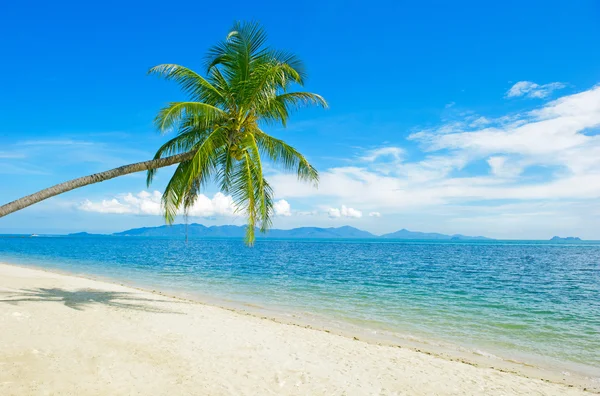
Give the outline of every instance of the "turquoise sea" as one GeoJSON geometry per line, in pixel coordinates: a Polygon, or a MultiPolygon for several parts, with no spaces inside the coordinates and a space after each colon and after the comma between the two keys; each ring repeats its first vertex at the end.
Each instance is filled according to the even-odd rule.
{"type": "Polygon", "coordinates": [[[560,243],[521,241],[442,242],[420,241],[328,240],[259,240],[254,248],[246,248],[240,240],[190,240],[138,237],[64,237],[0,238],[0,261],[103,277],[138,286],[246,306],[259,307],[263,310],[314,319],[337,326],[362,329],[373,334],[394,334],[404,338],[453,345],[486,356],[539,363],[567,373],[577,372],[596,381],[600,376],[600,243],[560,243]]]}

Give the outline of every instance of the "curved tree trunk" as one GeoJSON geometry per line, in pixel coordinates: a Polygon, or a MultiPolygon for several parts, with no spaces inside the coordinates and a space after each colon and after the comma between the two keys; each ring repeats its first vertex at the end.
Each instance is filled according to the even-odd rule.
{"type": "Polygon", "coordinates": [[[82,177],[58,184],[35,193],[16,200],[0,207],[0,217],[2,217],[54,196],[70,191],[77,188],[111,179],[128,174],[169,166],[191,159],[194,155],[194,151],[167,157],[131,164],[123,166],[106,171],[82,177]]]}

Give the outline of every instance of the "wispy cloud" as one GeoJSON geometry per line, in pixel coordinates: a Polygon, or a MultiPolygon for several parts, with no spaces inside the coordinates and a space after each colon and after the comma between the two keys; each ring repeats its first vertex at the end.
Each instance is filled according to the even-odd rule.
{"type": "Polygon", "coordinates": [[[490,125],[483,129],[471,129],[467,128],[456,130],[450,133],[440,133],[434,129],[413,134],[409,138],[422,143],[425,150],[431,151],[450,150],[462,152],[472,157],[478,157],[497,154],[511,154],[528,158],[530,164],[554,165],[565,166],[575,171],[593,168],[600,164],[600,159],[597,154],[600,147],[600,140],[595,136],[587,136],[584,131],[600,126],[600,85],[589,90],[560,98],[532,111],[510,116],[500,117],[492,121],[490,125]]]}
{"type": "Polygon", "coordinates": [[[6,159],[5,163],[0,171],[6,174],[34,174],[39,173],[39,169],[43,165],[42,173],[47,174],[63,172],[65,167],[70,167],[77,163],[77,169],[91,164],[95,165],[92,171],[104,168],[109,169],[113,167],[151,158],[151,153],[128,146],[122,146],[118,144],[89,140],[80,140],[69,138],[58,138],[56,139],[42,139],[18,141],[7,146],[0,153],[0,159],[6,159]]]}
{"type": "Polygon", "coordinates": [[[544,98],[550,95],[553,91],[567,87],[564,83],[558,82],[554,82],[546,84],[540,85],[533,82],[527,81],[521,81],[516,83],[507,91],[506,96],[507,98],[518,97],[524,96],[530,98],[544,98]]]}
{"type": "Polygon", "coordinates": [[[491,120],[483,116],[480,116],[469,122],[469,127],[476,128],[481,127],[487,125],[491,123],[491,120]]]}
{"type": "Polygon", "coordinates": [[[380,147],[380,148],[368,150],[366,154],[360,158],[362,161],[372,162],[378,159],[387,158],[394,160],[400,160],[404,154],[405,150],[399,147],[380,147]]]}
{"type": "Polygon", "coordinates": [[[21,159],[26,157],[24,153],[14,152],[10,152],[0,151],[0,159],[21,159]]]}
{"type": "Polygon", "coordinates": [[[511,163],[509,158],[504,156],[493,156],[488,158],[487,162],[491,169],[491,173],[497,176],[502,177],[514,177],[519,175],[523,170],[523,166],[521,166],[517,163],[513,162],[511,163]]]}
{"type": "MultiPolygon", "coordinates": [[[[382,171],[374,164],[366,163],[348,167],[334,167],[321,172],[321,182],[318,191],[298,183],[293,176],[277,174],[271,180],[278,196],[289,198],[325,197],[332,202],[377,211],[384,209],[398,213],[408,213],[416,208],[439,207],[446,205],[467,205],[474,202],[486,202],[486,206],[497,205],[498,201],[581,200],[600,198],[600,135],[586,133],[600,127],[600,85],[588,90],[559,98],[527,112],[485,118],[484,126],[470,126],[473,115],[465,115],[465,120],[414,133],[408,139],[419,143],[424,153],[418,161],[400,161],[382,171]]],[[[333,205],[329,215],[341,216],[341,210],[333,205]]],[[[366,151],[364,158],[377,159],[377,152],[366,151]]],[[[389,147],[391,153],[396,152],[397,144],[389,147]]]]}
{"type": "Polygon", "coordinates": [[[68,139],[50,139],[46,140],[28,140],[22,141],[17,143],[17,145],[28,146],[91,146],[97,144],[97,143],[89,141],[76,140],[68,139]]]}
{"type": "Polygon", "coordinates": [[[0,162],[0,174],[17,175],[47,175],[50,173],[42,168],[26,164],[24,165],[19,164],[7,163],[0,162]]]}

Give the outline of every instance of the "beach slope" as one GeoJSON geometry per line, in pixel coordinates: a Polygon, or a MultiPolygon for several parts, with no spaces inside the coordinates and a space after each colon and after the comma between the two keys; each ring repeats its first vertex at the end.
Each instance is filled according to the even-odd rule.
{"type": "Polygon", "coordinates": [[[0,395],[231,395],[472,395],[568,395],[589,394],[583,390],[444,359],[404,348],[376,345],[321,331],[280,323],[267,319],[104,282],[32,269],[0,264],[0,395]]]}

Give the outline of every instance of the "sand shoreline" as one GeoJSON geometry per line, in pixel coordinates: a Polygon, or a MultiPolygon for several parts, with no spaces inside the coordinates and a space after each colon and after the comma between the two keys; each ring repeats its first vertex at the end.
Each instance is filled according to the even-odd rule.
{"type": "MultiPolygon", "coordinates": [[[[111,383],[119,383],[120,376],[113,370],[131,368],[127,362],[138,348],[160,349],[165,347],[164,337],[174,332],[179,336],[168,341],[182,349],[186,344],[201,344],[212,340],[211,347],[181,351],[170,359],[185,363],[177,372],[166,371],[177,378],[190,371],[191,367],[203,366],[202,381],[192,374],[173,383],[156,378],[166,374],[159,355],[150,354],[152,363],[157,357],[160,364],[137,371],[135,377],[155,379],[154,393],[140,391],[148,384],[129,380],[122,383],[126,388],[111,394],[166,394],[175,386],[185,394],[187,388],[195,394],[253,394],[257,393],[302,394],[470,394],[588,394],[584,389],[599,391],[588,384],[551,379],[566,384],[547,382],[524,377],[532,374],[520,370],[519,375],[507,372],[514,369],[495,363],[495,368],[472,365],[472,360],[423,349],[418,345],[400,348],[396,345],[389,346],[384,340],[357,340],[350,334],[332,334],[330,330],[294,323],[287,318],[262,316],[248,310],[213,306],[197,300],[192,301],[89,277],[12,265],[0,264],[0,314],[1,323],[6,335],[0,344],[0,393],[20,395],[50,390],[61,394],[106,394],[109,390],[96,381],[76,381],[81,377],[58,379],[50,373],[61,372],[61,361],[74,360],[73,352],[63,351],[56,338],[64,339],[63,332],[75,334],[89,333],[96,323],[103,323],[110,318],[110,328],[116,331],[126,350],[122,359],[80,357],[79,362],[88,367],[91,372],[106,371],[111,383]],[[56,350],[57,358],[44,370],[52,380],[18,364],[17,356],[29,355],[30,360],[46,360],[39,348],[56,350]],[[136,337],[122,339],[121,331],[141,323],[159,338],[141,347],[136,337]],[[229,353],[219,361],[228,368],[230,376],[222,378],[223,373],[207,367],[200,357],[212,359],[225,350],[229,353]],[[214,331],[209,336],[191,326],[200,316],[214,331]],[[54,333],[49,329],[72,318],[71,326],[54,333]],[[301,368],[269,376],[280,371],[282,364],[301,368]],[[37,330],[29,344],[22,336],[33,329],[37,330]],[[273,351],[272,343],[284,345],[280,350],[273,351]],[[246,349],[254,350],[253,358],[246,356],[246,349]],[[331,353],[316,359],[324,351],[332,348],[331,353]],[[438,385],[433,377],[447,379],[438,385]],[[235,378],[242,371],[253,374],[235,378]],[[50,308],[54,315],[49,318],[45,308],[50,308]],[[255,368],[257,361],[262,364],[262,371],[255,368]],[[234,377],[233,389],[226,384],[234,377]],[[37,342],[42,342],[38,348],[31,348],[37,342]],[[224,341],[229,341],[234,345],[224,346],[224,341]],[[353,372],[351,377],[339,374],[353,372]],[[223,318],[231,325],[223,326],[223,318]],[[164,328],[171,321],[174,327],[164,328]],[[268,379],[255,380],[266,375],[268,379]]],[[[110,351],[116,337],[105,334],[101,339],[80,339],[77,350],[98,348],[110,351]]]]}

